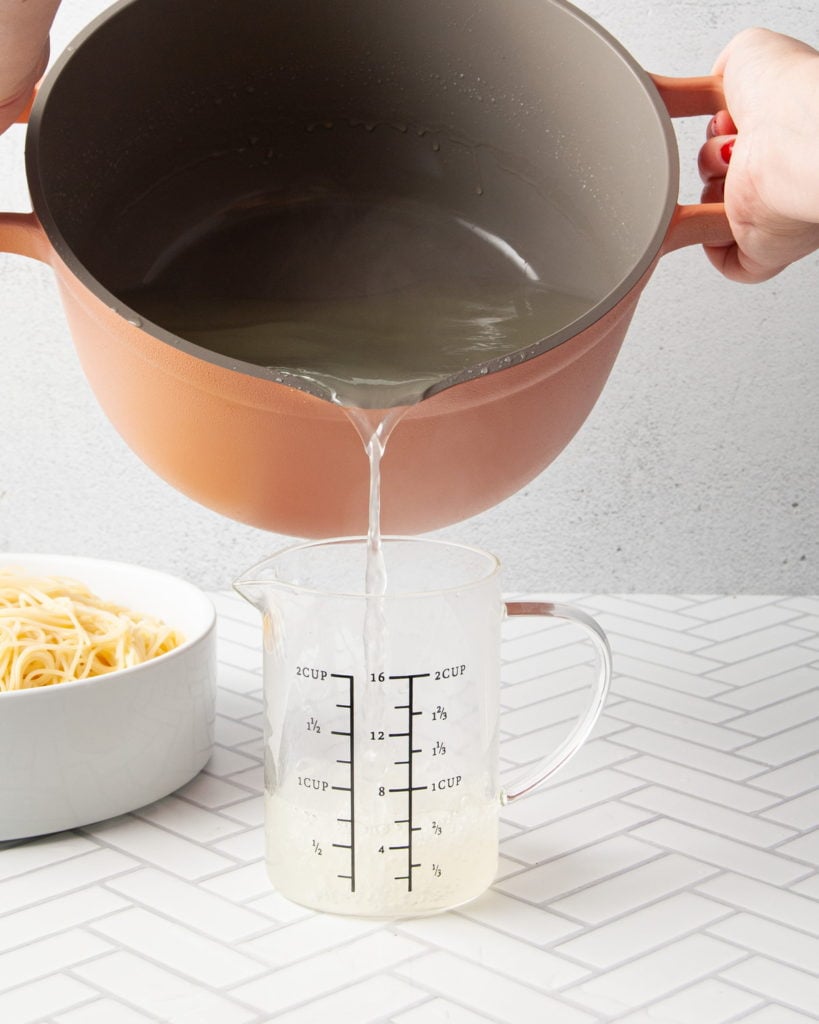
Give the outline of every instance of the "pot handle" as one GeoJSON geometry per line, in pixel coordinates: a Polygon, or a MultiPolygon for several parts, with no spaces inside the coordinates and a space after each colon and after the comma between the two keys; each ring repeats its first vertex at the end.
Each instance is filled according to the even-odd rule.
{"type": "Polygon", "coordinates": [[[49,245],[46,235],[35,213],[0,213],[0,252],[22,255],[48,263],[49,245]]]}
{"type": "MultiPolygon", "coordinates": [[[[722,203],[700,203],[696,204],[677,204],[662,247],[662,254],[693,244],[716,245],[730,245],[735,241],[722,203]]],[[[676,78],[651,74],[651,78],[671,118],[715,113],[726,106],[721,76],[708,76],[676,78]]]]}
{"type": "MultiPolygon", "coordinates": [[[[33,212],[25,213],[0,213],[0,252],[21,255],[36,259],[48,263],[48,242],[38,218],[33,212]]],[[[33,88],[27,101],[16,117],[15,122],[22,124],[27,123],[39,86],[39,81],[33,88]]],[[[48,59],[48,46],[46,45],[44,60],[48,59]]]]}

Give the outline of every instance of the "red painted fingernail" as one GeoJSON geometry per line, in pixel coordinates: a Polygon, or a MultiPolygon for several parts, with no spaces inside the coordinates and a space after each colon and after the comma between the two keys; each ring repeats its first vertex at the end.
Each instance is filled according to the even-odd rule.
{"type": "Polygon", "coordinates": [[[720,152],[721,157],[724,163],[728,164],[730,161],[735,141],[732,139],[727,142],[721,147],[720,152]]]}

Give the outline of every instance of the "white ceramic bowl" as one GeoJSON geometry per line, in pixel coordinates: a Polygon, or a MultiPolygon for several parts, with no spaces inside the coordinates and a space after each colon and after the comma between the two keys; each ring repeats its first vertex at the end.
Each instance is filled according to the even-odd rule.
{"type": "Polygon", "coordinates": [[[101,598],[159,618],[181,632],[186,639],[178,648],[144,664],[91,679],[14,692],[0,692],[0,841],[69,829],[124,813],[159,799],[186,783],[203,768],[212,751],[216,676],[216,622],[213,604],[200,590],[179,578],[137,566],[87,558],[52,555],[0,553],[0,566],[21,567],[39,575],[60,575],[78,579],[101,598]]]}

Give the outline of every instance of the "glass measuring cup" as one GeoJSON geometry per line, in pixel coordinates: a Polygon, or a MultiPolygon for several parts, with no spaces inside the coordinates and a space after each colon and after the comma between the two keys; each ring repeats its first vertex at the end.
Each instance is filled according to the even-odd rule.
{"type": "Polygon", "coordinates": [[[237,590],[262,612],[264,645],[266,854],[271,883],[286,897],[317,910],[371,916],[395,916],[432,913],[455,907],[480,895],[493,881],[497,868],[499,808],[536,788],[569,760],[588,736],[602,708],[612,674],[609,644],[599,625],[578,609],[542,602],[503,602],[498,559],[482,550],[440,541],[396,537],[383,540],[388,583],[385,595],[365,595],[366,538],[333,539],[294,545],[253,567],[234,583],[237,590]],[[529,615],[570,620],[585,630],[597,653],[598,669],[588,706],[560,746],[504,789],[499,784],[498,756],[501,625],[507,615],[529,615]]]}

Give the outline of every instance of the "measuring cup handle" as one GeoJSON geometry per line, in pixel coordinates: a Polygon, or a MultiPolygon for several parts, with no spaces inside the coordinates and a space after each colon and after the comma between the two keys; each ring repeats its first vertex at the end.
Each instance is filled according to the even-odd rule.
{"type": "Polygon", "coordinates": [[[507,804],[530,792],[563,767],[579,749],[591,732],[602,710],[610,686],[612,667],[611,651],[607,637],[595,620],[580,610],[571,606],[545,602],[506,602],[507,615],[538,616],[560,619],[575,623],[587,632],[597,651],[599,662],[599,669],[589,704],[571,732],[552,754],[548,756],[516,784],[501,790],[500,798],[502,804],[507,804]]]}

